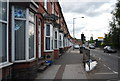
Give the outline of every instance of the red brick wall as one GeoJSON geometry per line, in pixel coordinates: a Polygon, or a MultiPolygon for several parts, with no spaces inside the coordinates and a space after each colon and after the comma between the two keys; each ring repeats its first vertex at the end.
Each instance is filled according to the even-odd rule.
{"type": "Polygon", "coordinates": [[[58,59],[59,57],[59,49],[55,49],[54,52],[54,59],[58,59]]]}
{"type": "Polygon", "coordinates": [[[52,52],[44,52],[45,56],[46,61],[47,60],[54,60],[54,51],[50,51],[52,52]],[[50,57],[49,59],[47,57],[46,59],[47,55],[51,56],[50,57]]]}
{"type": "Polygon", "coordinates": [[[0,78],[5,79],[11,79],[12,75],[12,67],[10,66],[6,67],[5,67],[1,69],[0,68],[0,72],[3,72],[1,73],[0,74],[0,78]]]}

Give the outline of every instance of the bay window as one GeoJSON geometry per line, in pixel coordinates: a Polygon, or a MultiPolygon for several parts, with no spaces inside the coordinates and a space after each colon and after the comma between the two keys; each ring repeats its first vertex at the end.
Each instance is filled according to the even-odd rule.
{"type": "Polygon", "coordinates": [[[58,29],[56,27],[54,30],[54,49],[58,49],[58,29]]]}
{"type": "Polygon", "coordinates": [[[13,46],[12,50],[13,49],[12,53],[14,63],[15,62],[21,62],[28,61],[34,59],[35,59],[35,39],[36,41],[35,36],[35,17],[36,17],[34,13],[32,12],[27,8],[22,7],[18,6],[12,6],[12,28],[13,26],[12,31],[12,41],[13,39],[12,48],[13,46]]]}
{"type": "Polygon", "coordinates": [[[8,63],[8,13],[9,5],[7,1],[2,1],[4,2],[0,1],[0,68],[1,66],[2,65],[6,63],[8,63]]]}
{"type": "Polygon", "coordinates": [[[53,29],[52,25],[48,24],[45,24],[45,51],[53,50],[53,29]]]}
{"type": "Polygon", "coordinates": [[[34,13],[30,12],[29,13],[29,59],[34,58],[34,50],[35,44],[34,46],[35,42],[34,44],[35,41],[34,38],[35,40],[35,17],[34,13]]]}
{"type": "Polygon", "coordinates": [[[63,34],[61,33],[59,33],[59,48],[63,48],[63,34]]]}
{"type": "Polygon", "coordinates": [[[55,31],[55,34],[54,45],[55,50],[57,47],[57,31],[55,31]]]}

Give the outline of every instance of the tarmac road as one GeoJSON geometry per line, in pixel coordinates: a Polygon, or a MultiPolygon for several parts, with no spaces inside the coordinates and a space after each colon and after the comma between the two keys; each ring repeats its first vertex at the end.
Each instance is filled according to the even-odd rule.
{"type": "Polygon", "coordinates": [[[97,49],[90,49],[90,53],[92,57],[96,58],[98,62],[98,66],[96,67],[94,71],[88,73],[89,79],[108,79],[113,81],[117,81],[119,78],[120,77],[119,74],[120,70],[119,72],[120,66],[120,57],[115,53],[104,53],[103,50],[97,49]]]}

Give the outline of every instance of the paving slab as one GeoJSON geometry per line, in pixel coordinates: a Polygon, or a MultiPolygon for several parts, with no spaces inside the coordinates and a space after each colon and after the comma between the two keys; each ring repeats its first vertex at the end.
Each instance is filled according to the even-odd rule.
{"type": "Polygon", "coordinates": [[[59,69],[61,65],[53,65],[49,67],[44,71],[40,73],[38,73],[36,79],[54,79],[58,70],[59,69]]]}
{"type": "Polygon", "coordinates": [[[68,64],[70,65],[66,65],[63,75],[62,79],[87,79],[86,75],[83,68],[81,64],[68,64]]]}

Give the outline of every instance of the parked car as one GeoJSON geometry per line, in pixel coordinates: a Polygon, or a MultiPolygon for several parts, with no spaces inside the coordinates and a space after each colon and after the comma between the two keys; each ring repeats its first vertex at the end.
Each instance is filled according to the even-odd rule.
{"type": "Polygon", "coordinates": [[[91,45],[88,47],[91,49],[95,49],[95,46],[91,45]]]}
{"type": "Polygon", "coordinates": [[[111,46],[105,46],[104,48],[104,52],[107,52],[105,53],[111,52],[116,53],[117,52],[116,49],[111,46]]]}
{"type": "Polygon", "coordinates": [[[74,49],[79,49],[81,47],[77,44],[75,44],[74,47],[74,49]]]}

